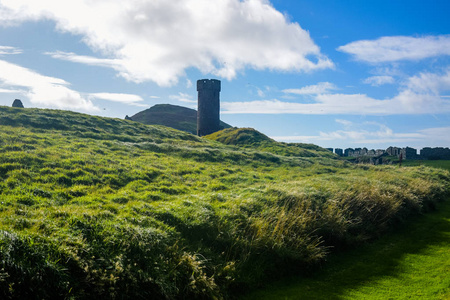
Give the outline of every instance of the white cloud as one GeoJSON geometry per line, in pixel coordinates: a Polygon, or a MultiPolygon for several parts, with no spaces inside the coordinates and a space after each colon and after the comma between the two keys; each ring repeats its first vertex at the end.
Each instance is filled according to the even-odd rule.
{"type": "Polygon", "coordinates": [[[0,88],[0,93],[6,93],[21,94],[25,92],[23,90],[15,89],[6,89],[0,88]]]}
{"type": "Polygon", "coordinates": [[[194,100],[190,94],[182,93],[181,92],[177,95],[172,95],[168,97],[171,99],[176,100],[181,102],[192,103],[197,103],[197,100],[194,100]]]}
{"type": "Polygon", "coordinates": [[[57,51],[55,52],[47,52],[43,54],[49,55],[54,58],[79,63],[90,65],[97,66],[112,68],[118,71],[122,70],[121,69],[121,64],[120,60],[116,59],[95,58],[95,57],[79,55],[75,54],[76,53],[68,52],[57,51]]]}
{"type": "Polygon", "coordinates": [[[69,83],[61,79],[42,75],[32,70],[4,61],[0,60],[0,82],[4,86],[15,88],[19,88],[22,92],[32,103],[42,105],[48,107],[78,109],[83,111],[90,112],[98,110],[89,100],[84,98],[81,94],[69,88],[69,83]]]}
{"type": "Polygon", "coordinates": [[[52,53],[53,57],[84,63],[113,68],[123,77],[133,82],[153,81],[162,86],[174,84],[185,74],[185,69],[195,67],[205,74],[210,73],[223,78],[231,79],[246,68],[291,71],[309,71],[334,67],[333,62],[323,55],[308,33],[297,23],[290,22],[287,17],[275,9],[268,0],[225,0],[215,1],[213,6],[210,0],[181,0],[177,1],[155,0],[98,0],[94,1],[84,0],[2,0],[0,6],[0,24],[33,20],[53,20],[60,31],[82,36],[82,40],[98,54],[99,58],[75,55],[71,53],[52,53]]]}
{"type": "Polygon", "coordinates": [[[265,93],[260,89],[258,87],[257,92],[258,96],[261,97],[265,97],[265,93]]]}
{"type": "Polygon", "coordinates": [[[445,55],[450,55],[450,35],[439,35],[437,36],[409,37],[410,36],[398,36],[382,37],[376,40],[362,40],[353,42],[338,48],[338,50],[352,55],[358,60],[373,63],[392,62],[404,60],[411,60],[415,61],[427,58],[445,55]]]}
{"type": "Polygon", "coordinates": [[[338,123],[347,127],[353,125],[353,122],[347,120],[339,119],[334,120],[338,123]]]}
{"type": "Polygon", "coordinates": [[[392,99],[380,100],[369,97],[364,94],[339,94],[319,95],[315,97],[315,103],[307,103],[285,102],[276,99],[272,100],[260,100],[245,102],[221,102],[222,114],[313,114],[320,115],[331,114],[372,115],[389,115],[439,113],[450,113],[450,101],[437,96],[416,94],[410,91],[404,91],[392,99]]]}
{"type": "Polygon", "coordinates": [[[431,128],[419,130],[420,133],[427,137],[429,141],[430,141],[428,145],[431,146],[435,146],[450,145],[450,127],[442,127],[438,128],[431,128]]]}
{"type": "Polygon", "coordinates": [[[373,86],[380,86],[386,84],[391,84],[395,83],[395,79],[391,76],[383,75],[381,76],[374,76],[367,78],[363,81],[365,84],[369,84],[373,86]]]}
{"type": "Polygon", "coordinates": [[[7,46],[0,46],[0,55],[10,55],[21,54],[22,52],[22,50],[15,47],[7,46]]]}
{"type": "Polygon", "coordinates": [[[188,89],[192,87],[193,85],[192,81],[190,79],[186,79],[186,88],[188,88],[188,89]]]}
{"type": "Polygon", "coordinates": [[[392,109],[388,109],[392,106],[392,102],[374,99],[362,94],[332,94],[328,95],[317,95],[315,98],[315,103],[307,103],[285,102],[276,99],[272,100],[267,100],[244,102],[221,102],[222,113],[227,114],[317,114],[321,115],[328,114],[377,114],[398,113],[392,109]]]}
{"type": "Polygon", "coordinates": [[[87,94],[81,93],[70,88],[70,84],[62,79],[42,75],[32,70],[1,60],[0,61],[0,85],[7,88],[0,88],[0,93],[14,93],[21,94],[29,99],[31,103],[45,107],[64,109],[72,109],[87,112],[96,112],[100,109],[93,104],[92,99],[99,99],[124,103],[124,104],[147,107],[139,102],[145,101],[140,96],[132,94],[112,93],[93,93],[87,94]]]}
{"type": "Polygon", "coordinates": [[[390,136],[379,136],[379,132],[357,131],[338,131],[334,132],[320,132],[319,135],[313,136],[271,136],[272,139],[285,142],[295,142],[321,144],[334,145],[333,147],[372,147],[370,146],[377,148],[389,145],[394,145],[404,147],[419,144],[423,147],[431,144],[426,142],[427,138],[425,135],[419,133],[399,134],[394,134],[390,136]]]}
{"type": "Polygon", "coordinates": [[[148,105],[140,103],[140,102],[144,101],[142,97],[138,95],[131,94],[115,93],[92,93],[88,95],[93,98],[105,100],[109,101],[118,102],[125,104],[139,106],[143,107],[147,107],[148,105]]]}
{"type": "Polygon", "coordinates": [[[332,90],[336,90],[337,88],[334,84],[327,82],[321,82],[315,85],[306,86],[299,89],[287,89],[283,90],[284,93],[293,94],[304,95],[317,94],[321,94],[328,93],[332,90]]]}
{"type": "Polygon", "coordinates": [[[377,143],[372,141],[378,141],[381,139],[385,141],[387,140],[392,141],[396,140],[400,140],[424,137],[419,134],[400,134],[396,133],[390,128],[384,124],[373,122],[366,122],[359,124],[352,124],[352,130],[338,130],[333,132],[325,133],[320,131],[320,137],[324,140],[340,140],[351,141],[357,143],[366,143],[370,144],[377,143]]]}
{"type": "Polygon", "coordinates": [[[435,114],[450,113],[450,99],[440,96],[440,93],[450,90],[450,68],[442,74],[428,73],[421,73],[408,79],[399,91],[397,95],[390,99],[385,99],[381,100],[370,97],[364,94],[319,94],[314,96],[314,103],[307,103],[285,102],[276,99],[270,100],[262,100],[246,102],[221,102],[222,113],[227,114],[323,114],[384,115],[407,114],[435,114]]]}
{"type": "Polygon", "coordinates": [[[266,92],[268,92],[270,91],[270,87],[266,86],[265,85],[264,90],[261,88],[259,86],[248,83],[247,84],[246,86],[249,88],[248,92],[253,95],[255,92],[258,97],[262,98],[266,96],[266,92]]]}
{"type": "Polygon", "coordinates": [[[424,94],[430,94],[437,95],[441,92],[450,91],[450,68],[448,68],[447,71],[442,74],[431,73],[427,72],[423,72],[409,78],[406,83],[405,88],[414,92],[424,94]]]}
{"type": "Polygon", "coordinates": [[[444,74],[426,73],[421,73],[418,75],[411,77],[407,80],[399,94],[392,99],[393,102],[397,103],[397,109],[401,109],[404,113],[446,113],[450,112],[450,100],[446,98],[441,97],[439,93],[450,91],[450,69],[448,69],[444,74]]]}
{"type": "Polygon", "coordinates": [[[352,147],[358,147],[379,148],[384,149],[390,146],[397,146],[402,147],[411,146],[419,149],[428,146],[433,147],[437,147],[450,144],[450,127],[434,128],[430,128],[419,130],[415,132],[396,132],[384,124],[368,122],[358,124],[353,124],[352,130],[339,130],[328,132],[320,132],[316,135],[304,136],[272,136],[272,138],[278,141],[291,142],[313,143],[343,148],[352,147]]]}

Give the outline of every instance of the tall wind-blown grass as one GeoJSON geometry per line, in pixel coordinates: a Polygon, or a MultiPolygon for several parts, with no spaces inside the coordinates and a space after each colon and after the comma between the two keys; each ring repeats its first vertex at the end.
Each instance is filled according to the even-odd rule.
{"type": "MultiPolygon", "coordinates": [[[[128,121],[102,118],[60,111],[0,108],[0,210],[0,298],[65,298],[90,299],[97,297],[116,299],[213,299],[230,298],[265,281],[291,273],[307,272],[325,261],[330,252],[355,246],[375,238],[414,214],[425,212],[449,195],[450,175],[448,171],[424,167],[408,168],[354,165],[331,157],[301,157],[290,152],[290,145],[281,145],[290,156],[277,155],[273,141],[269,151],[225,145],[159,126],[147,126],[128,121]]],[[[315,156],[321,152],[321,148],[314,148],[315,156]]]]}

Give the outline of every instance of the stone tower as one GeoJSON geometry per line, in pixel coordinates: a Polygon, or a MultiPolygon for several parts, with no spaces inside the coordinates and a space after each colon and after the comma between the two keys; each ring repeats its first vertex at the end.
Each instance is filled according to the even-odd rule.
{"type": "Polygon", "coordinates": [[[15,99],[12,105],[12,107],[20,108],[24,108],[23,103],[22,104],[21,100],[17,99],[15,99]]]}
{"type": "Polygon", "coordinates": [[[220,80],[212,79],[210,80],[206,79],[202,79],[197,81],[198,100],[197,123],[197,132],[198,136],[202,136],[207,135],[220,130],[220,101],[219,96],[221,88],[221,84],[220,80]]]}

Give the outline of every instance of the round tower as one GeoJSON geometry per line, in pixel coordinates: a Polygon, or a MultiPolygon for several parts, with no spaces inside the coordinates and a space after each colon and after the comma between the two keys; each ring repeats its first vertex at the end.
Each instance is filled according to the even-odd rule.
{"type": "Polygon", "coordinates": [[[221,88],[221,84],[220,80],[212,79],[210,80],[206,79],[202,79],[197,81],[198,100],[197,123],[197,132],[198,136],[202,136],[207,135],[220,130],[220,98],[219,96],[221,88]]]}

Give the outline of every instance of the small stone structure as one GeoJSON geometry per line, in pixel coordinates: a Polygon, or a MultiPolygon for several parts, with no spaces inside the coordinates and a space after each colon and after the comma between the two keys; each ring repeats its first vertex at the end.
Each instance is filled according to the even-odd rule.
{"type": "Polygon", "coordinates": [[[20,108],[24,108],[23,103],[22,104],[21,100],[17,99],[15,99],[12,105],[12,107],[20,108]]]}
{"type": "Polygon", "coordinates": [[[220,130],[220,98],[221,84],[220,80],[212,79],[202,79],[197,81],[198,100],[197,121],[197,135],[202,136],[210,134],[220,130]]]}

